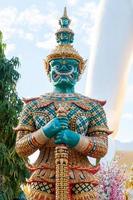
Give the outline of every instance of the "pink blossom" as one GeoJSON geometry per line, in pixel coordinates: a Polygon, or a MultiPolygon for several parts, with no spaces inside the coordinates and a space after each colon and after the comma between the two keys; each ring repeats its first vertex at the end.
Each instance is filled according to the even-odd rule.
{"type": "Polygon", "coordinates": [[[102,200],[125,200],[125,194],[124,196],[125,186],[125,179],[126,181],[125,174],[125,169],[127,169],[123,166],[120,167],[117,160],[113,160],[109,165],[108,163],[104,164],[102,162],[101,167],[101,168],[98,175],[100,180],[99,189],[98,187],[99,199],[102,200]]]}

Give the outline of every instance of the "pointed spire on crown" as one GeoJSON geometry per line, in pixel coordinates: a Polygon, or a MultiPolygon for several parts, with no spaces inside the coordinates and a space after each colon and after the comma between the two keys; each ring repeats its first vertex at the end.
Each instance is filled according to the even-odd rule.
{"type": "Polygon", "coordinates": [[[69,27],[69,26],[71,22],[71,21],[68,16],[67,14],[67,10],[65,6],[64,8],[64,12],[63,15],[59,20],[59,24],[61,28],[56,32],[56,37],[57,43],[62,44],[60,45],[64,44],[62,45],[66,44],[70,44],[72,43],[74,38],[74,34],[73,32],[69,27]]]}
{"type": "Polygon", "coordinates": [[[64,8],[64,12],[62,17],[60,18],[59,23],[62,28],[68,27],[66,28],[68,28],[70,24],[71,20],[69,18],[67,14],[67,10],[65,6],[64,8]]]}
{"type": "Polygon", "coordinates": [[[67,13],[67,9],[65,5],[64,9],[64,13],[63,17],[68,18],[67,13]]]}

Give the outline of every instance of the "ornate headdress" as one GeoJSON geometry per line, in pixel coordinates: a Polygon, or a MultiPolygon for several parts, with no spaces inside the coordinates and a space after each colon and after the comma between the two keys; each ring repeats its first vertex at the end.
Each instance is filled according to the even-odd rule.
{"type": "Polygon", "coordinates": [[[74,46],[70,44],[73,43],[74,38],[74,34],[72,30],[69,27],[71,20],[68,18],[67,13],[66,6],[64,9],[64,13],[62,17],[60,18],[59,23],[59,24],[61,27],[56,33],[56,38],[57,42],[59,45],[53,50],[52,50],[51,54],[48,55],[44,61],[45,66],[47,74],[49,74],[50,69],[49,62],[54,59],[59,58],[71,58],[75,59],[79,61],[79,71],[81,75],[84,70],[86,61],[86,60],[83,59],[79,54],[73,47],[74,46]]]}

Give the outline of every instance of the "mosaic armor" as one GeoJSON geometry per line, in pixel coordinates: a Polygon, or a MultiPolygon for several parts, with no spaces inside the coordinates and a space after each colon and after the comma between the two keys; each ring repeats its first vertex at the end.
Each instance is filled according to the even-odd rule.
{"type": "Polygon", "coordinates": [[[95,173],[99,170],[99,165],[93,167],[89,161],[88,156],[99,159],[105,155],[107,151],[108,142],[107,137],[109,133],[105,113],[102,106],[103,102],[97,101],[83,96],[79,94],[47,94],[36,99],[30,100],[25,106],[21,115],[19,124],[16,129],[17,133],[16,150],[19,155],[25,158],[33,153],[39,149],[40,153],[38,159],[33,165],[29,165],[28,167],[31,172],[31,176],[27,182],[28,186],[30,189],[30,194],[27,198],[32,200],[37,199],[42,200],[40,199],[55,200],[55,159],[54,150],[56,145],[54,143],[54,139],[43,138],[43,140],[39,139],[42,137],[41,128],[43,126],[56,116],[56,111],[61,103],[68,111],[67,116],[69,120],[69,128],[82,136],[81,138],[86,141],[85,143],[81,141],[75,148],[71,149],[69,147],[69,177],[71,189],[72,197],[73,200],[86,199],[96,199],[95,185],[96,187],[98,183],[95,173]]]}

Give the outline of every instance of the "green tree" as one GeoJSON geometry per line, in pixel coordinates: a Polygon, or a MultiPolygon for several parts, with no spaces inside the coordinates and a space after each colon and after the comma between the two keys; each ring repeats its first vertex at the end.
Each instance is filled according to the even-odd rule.
{"type": "Polygon", "coordinates": [[[16,84],[20,76],[16,69],[19,65],[19,61],[18,58],[14,57],[10,59],[10,60],[6,58],[4,51],[6,47],[7,46],[3,43],[2,32],[0,32],[0,200],[12,200],[17,197],[20,192],[21,192],[20,186],[25,180],[26,175],[27,177],[27,171],[25,167],[24,163],[18,156],[15,151],[15,143],[16,135],[12,128],[17,125],[18,121],[18,116],[22,108],[23,103],[22,102],[18,96],[16,90],[16,84]]]}

